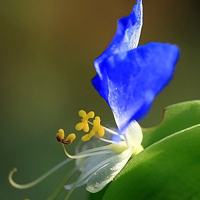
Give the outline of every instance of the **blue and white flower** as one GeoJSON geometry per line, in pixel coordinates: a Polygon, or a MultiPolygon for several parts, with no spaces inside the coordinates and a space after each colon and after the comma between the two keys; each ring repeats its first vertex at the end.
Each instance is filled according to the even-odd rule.
{"type": "Polygon", "coordinates": [[[57,140],[62,143],[65,154],[70,158],[61,163],[33,182],[25,185],[20,185],[14,182],[12,176],[16,169],[11,172],[9,176],[10,183],[15,187],[22,189],[30,187],[36,184],[53,172],[65,164],[72,160],[76,160],[75,166],[68,174],[62,184],[58,186],[55,193],[48,199],[53,199],[59,192],[63,185],[75,172],[80,171],[80,176],[76,181],[66,185],[65,188],[69,191],[66,198],[67,200],[75,188],[87,184],[86,189],[92,193],[96,193],[105,187],[122,169],[131,157],[140,153],[143,149],[141,145],[143,137],[141,128],[136,121],[145,116],[149,110],[155,97],[166,85],[172,77],[179,55],[179,50],[176,45],[166,44],[155,42],[151,42],[145,45],[138,47],[139,40],[141,32],[143,20],[143,11],[142,0],[137,0],[137,4],[133,8],[132,13],[127,17],[122,18],[118,21],[118,25],[116,33],[112,41],[106,50],[94,62],[97,75],[93,78],[92,83],[95,88],[99,93],[108,103],[113,113],[118,128],[117,132],[104,127],[100,123],[100,118],[91,111],[88,114],[82,110],[78,113],[82,117],[81,122],[76,125],[76,130],[82,130],[87,133],[82,137],[83,143],[79,143],[76,149],[76,155],[69,154],[65,146],[71,144],[76,137],[75,133],[68,135],[65,140],[64,132],[61,128],[57,134],[57,140]],[[94,118],[93,123],[89,120],[94,118]]]}
{"type": "Polygon", "coordinates": [[[137,4],[133,8],[133,12],[127,17],[121,18],[118,22],[117,32],[111,43],[103,54],[96,59],[94,63],[97,73],[96,77],[92,80],[93,85],[99,93],[108,103],[114,115],[117,126],[121,129],[126,128],[132,120],[139,120],[147,114],[155,97],[166,85],[172,77],[174,72],[175,66],[179,56],[179,48],[175,45],[152,42],[142,46],[138,46],[142,25],[142,0],[137,0],[137,4]]]}

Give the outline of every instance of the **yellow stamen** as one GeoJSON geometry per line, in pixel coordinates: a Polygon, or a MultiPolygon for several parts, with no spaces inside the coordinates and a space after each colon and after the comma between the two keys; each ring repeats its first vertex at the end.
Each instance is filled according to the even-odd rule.
{"type": "Polygon", "coordinates": [[[87,114],[84,110],[80,110],[78,114],[79,114],[80,117],[82,117],[81,122],[76,125],[75,128],[77,131],[83,130],[84,132],[88,132],[89,130],[88,119],[93,118],[94,118],[95,114],[93,111],[91,111],[87,114]]]}
{"type": "Polygon", "coordinates": [[[87,141],[91,139],[97,132],[99,137],[103,137],[105,133],[105,131],[103,127],[103,126],[100,125],[100,117],[97,116],[93,121],[93,127],[89,134],[84,135],[81,139],[83,140],[81,141],[87,141]]]}
{"type": "Polygon", "coordinates": [[[70,144],[75,140],[76,136],[74,133],[69,134],[65,140],[64,139],[65,134],[63,129],[59,129],[57,134],[56,137],[57,141],[62,143],[65,144],[69,145],[70,144]]]}
{"type": "Polygon", "coordinates": [[[105,131],[102,125],[100,125],[100,117],[96,116],[98,117],[95,117],[95,120],[93,122],[93,130],[98,133],[99,137],[103,137],[105,133],[105,131]]]}
{"type": "Polygon", "coordinates": [[[62,141],[64,138],[65,134],[63,129],[59,129],[57,134],[56,137],[56,138],[58,142],[62,142],[62,141]]]}
{"type": "Polygon", "coordinates": [[[84,142],[90,140],[91,136],[90,138],[89,134],[86,134],[80,139],[84,142]]]}
{"type": "Polygon", "coordinates": [[[74,133],[72,133],[68,135],[66,139],[66,140],[63,141],[64,144],[70,144],[75,140],[76,136],[74,133]]]}

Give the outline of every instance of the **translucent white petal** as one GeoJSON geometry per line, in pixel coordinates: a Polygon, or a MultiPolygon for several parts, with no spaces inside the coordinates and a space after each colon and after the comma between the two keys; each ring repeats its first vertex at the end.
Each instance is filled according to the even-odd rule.
{"type": "Polygon", "coordinates": [[[142,139],[143,141],[143,136],[142,131],[140,126],[136,121],[132,121],[126,130],[125,135],[125,139],[128,146],[129,147],[131,147],[136,146],[134,147],[141,145],[142,139]]]}
{"type": "Polygon", "coordinates": [[[69,195],[70,196],[73,191],[77,186],[78,188],[78,185],[83,185],[86,181],[87,180],[88,180],[91,175],[95,173],[96,170],[97,172],[99,168],[100,170],[100,168],[108,163],[110,163],[113,159],[113,157],[110,157],[106,159],[96,165],[90,167],[93,167],[87,171],[84,170],[76,181],[70,185],[67,186],[66,189],[70,189],[70,192],[68,193],[69,195]]]}
{"type": "Polygon", "coordinates": [[[113,157],[110,161],[105,164],[91,175],[91,176],[88,180],[87,186],[86,188],[89,192],[94,193],[98,192],[99,191],[105,187],[109,182],[113,180],[116,175],[120,172],[131,156],[132,154],[133,148],[129,148],[122,153],[114,156],[113,157]]]}
{"type": "MultiPolygon", "coordinates": [[[[106,154],[103,150],[101,155],[92,156],[80,159],[77,159],[76,164],[76,166],[81,173],[79,177],[79,183],[75,186],[78,187],[79,187],[86,184],[88,180],[88,178],[98,169],[94,167],[97,166],[104,161],[108,159],[109,159],[117,154],[117,152],[113,151],[112,151],[113,153],[106,154]],[[89,173],[86,177],[85,175],[90,171],[90,175],[89,173]]],[[[70,190],[74,185],[77,181],[74,181],[73,183],[65,185],[65,189],[70,190]]],[[[99,167],[101,167],[100,165],[99,167]]]]}

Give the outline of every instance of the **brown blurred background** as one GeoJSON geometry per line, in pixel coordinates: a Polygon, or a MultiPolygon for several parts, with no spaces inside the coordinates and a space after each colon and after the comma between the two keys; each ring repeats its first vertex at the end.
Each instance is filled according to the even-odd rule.
{"type": "MultiPolygon", "coordinates": [[[[30,1],[0,0],[0,95],[0,122],[1,134],[0,139],[1,149],[0,153],[1,165],[0,176],[1,187],[0,198],[7,200],[21,200],[27,198],[34,200],[46,199],[53,191],[61,179],[66,173],[68,168],[64,167],[34,188],[25,190],[18,190],[10,186],[7,180],[8,173],[14,167],[19,168],[13,179],[20,183],[26,183],[34,179],[64,159],[66,159],[61,147],[55,140],[55,134],[59,128],[64,128],[68,134],[74,131],[74,126],[79,120],[77,113],[79,109],[93,110],[101,117],[103,122],[113,121],[112,113],[104,100],[100,97],[91,84],[91,79],[95,74],[93,62],[105,49],[114,35],[117,21],[120,17],[129,15],[136,0],[66,0],[30,1]]],[[[160,121],[164,107],[178,102],[200,98],[199,88],[200,84],[200,59],[199,55],[200,49],[200,0],[144,0],[144,22],[140,44],[144,44],[150,41],[168,42],[177,44],[181,50],[181,57],[174,77],[168,86],[155,100],[151,112],[141,123],[144,126],[152,126],[160,121]]],[[[74,192],[72,199],[79,199],[81,192],[85,194],[85,189],[81,188],[74,192]]],[[[58,199],[63,199],[66,194],[65,190],[58,199]]],[[[69,149],[73,152],[73,146],[69,149]]]]}

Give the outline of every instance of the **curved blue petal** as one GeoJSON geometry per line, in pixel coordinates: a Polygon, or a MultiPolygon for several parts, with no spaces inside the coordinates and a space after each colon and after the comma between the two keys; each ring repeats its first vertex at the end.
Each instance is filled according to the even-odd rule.
{"type": "Polygon", "coordinates": [[[95,66],[97,70],[97,75],[93,78],[92,82],[95,88],[99,93],[108,103],[113,112],[117,124],[120,129],[124,128],[127,124],[133,120],[139,120],[148,112],[155,97],[169,81],[173,75],[176,63],[179,56],[179,51],[178,47],[174,45],[151,42],[143,46],[141,46],[129,51],[113,54],[102,60],[101,56],[95,60],[95,66]]]}
{"type": "Polygon", "coordinates": [[[102,54],[99,58],[99,60],[102,60],[109,56],[113,54],[117,54],[117,53],[130,50],[137,47],[138,45],[142,27],[143,19],[143,11],[142,0],[137,0],[137,4],[135,5],[134,5],[132,13],[129,16],[119,19],[115,36],[108,47],[102,54]]]}

